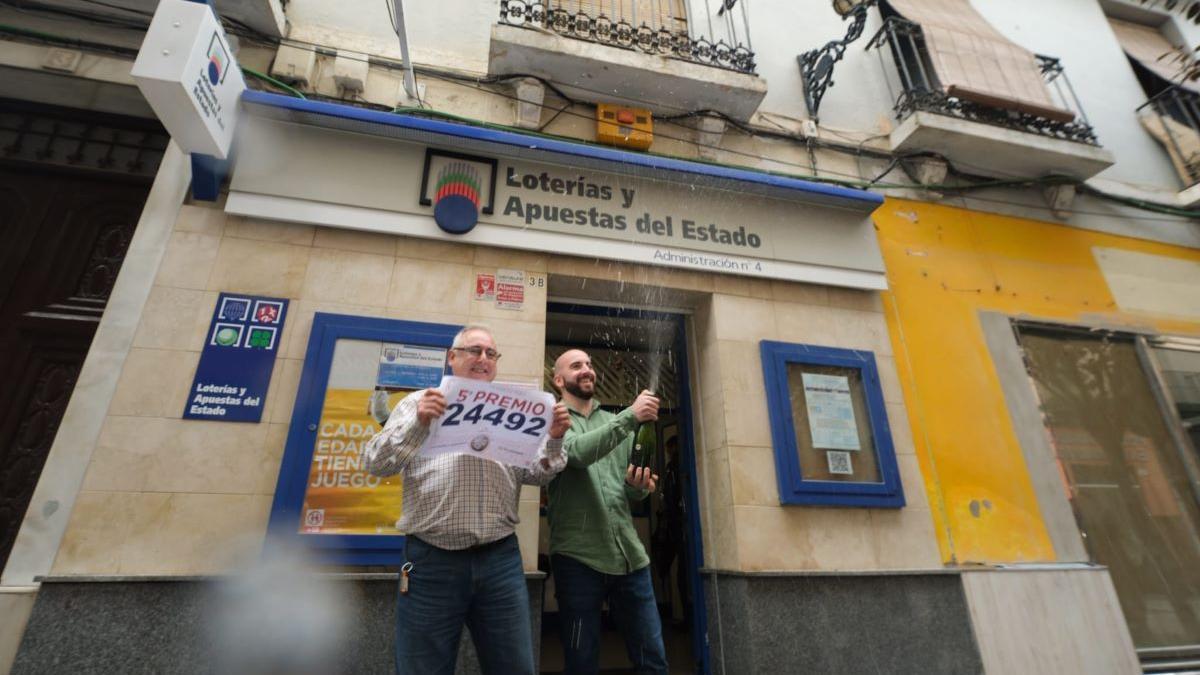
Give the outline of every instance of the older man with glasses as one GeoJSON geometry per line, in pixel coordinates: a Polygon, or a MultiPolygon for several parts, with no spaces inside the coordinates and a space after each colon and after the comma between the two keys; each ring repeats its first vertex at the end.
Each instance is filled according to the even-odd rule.
{"type": "MultiPolygon", "coordinates": [[[[446,399],[439,390],[427,389],[407,395],[393,410],[382,430],[366,444],[363,454],[369,472],[382,476],[403,472],[403,509],[397,528],[407,535],[397,608],[396,647],[396,673],[449,674],[454,672],[463,623],[469,628],[484,673],[521,674],[534,672],[529,599],[514,527],[518,522],[518,502],[521,485],[545,485],[567,465],[561,439],[571,424],[568,412],[561,403],[554,407],[552,424],[538,458],[527,467],[509,466],[465,452],[426,457],[417,454],[430,432],[430,424],[446,412],[446,399]]],[[[469,324],[455,336],[447,360],[454,376],[493,382],[500,356],[489,328],[469,324]]]]}

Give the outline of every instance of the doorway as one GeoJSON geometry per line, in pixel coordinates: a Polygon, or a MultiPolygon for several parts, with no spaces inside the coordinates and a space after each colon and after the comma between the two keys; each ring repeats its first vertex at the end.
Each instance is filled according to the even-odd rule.
{"type": "MultiPolygon", "coordinates": [[[[655,450],[646,462],[659,477],[658,488],[643,502],[631,505],[634,526],[650,559],[651,574],[671,673],[706,672],[706,651],[703,647],[705,612],[698,571],[701,551],[684,314],[554,302],[547,306],[544,390],[553,391],[552,372],[555,359],[567,349],[583,349],[590,355],[596,374],[595,399],[605,409],[616,413],[628,406],[642,389],[650,389],[660,397],[659,419],[655,427],[655,450]]],[[[563,672],[563,661],[553,577],[545,586],[540,662],[542,672],[563,672]]],[[[624,644],[606,609],[602,618],[600,673],[630,672],[624,644]]],[[[549,572],[549,529],[545,517],[546,496],[543,490],[538,569],[549,572]]]]}
{"type": "Polygon", "coordinates": [[[0,571],[6,562],[130,242],[169,137],[156,121],[0,99],[0,383],[0,521],[0,571]]]}

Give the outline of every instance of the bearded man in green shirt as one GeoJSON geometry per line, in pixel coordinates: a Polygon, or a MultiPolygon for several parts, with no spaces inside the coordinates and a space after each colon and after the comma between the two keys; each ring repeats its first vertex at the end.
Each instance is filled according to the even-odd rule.
{"type": "Polygon", "coordinates": [[[602,604],[607,601],[636,673],[668,673],[661,626],[649,568],[650,560],[633,525],[629,502],[643,500],[653,491],[658,478],[649,468],[630,465],[630,455],[639,423],[658,419],[658,399],[649,391],[640,392],[633,404],[616,415],[601,409],[595,398],[595,374],[587,353],[572,349],[562,354],[555,363],[554,383],[570,413],[571,425],[563,440],[568,466],[548,485],[549,499],[550,551],[567,674],[590,674],[598,671],[602,604]]]}

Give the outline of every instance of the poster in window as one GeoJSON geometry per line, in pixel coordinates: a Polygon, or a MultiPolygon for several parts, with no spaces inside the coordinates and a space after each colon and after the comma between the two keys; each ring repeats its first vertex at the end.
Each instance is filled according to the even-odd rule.
{"type": "Polygon", "coordinates": [[[390,411],[410,392],[421,388],[420,383],[441,375],[445,349],[362,340],[340,339],[335,346],[310,465],[299,525],[300,532],[311,535],[396,535],[402,502],[402,474],[380,477],[368,473],[361,455],[363,447],[380,429],[382,423],[372,414],[374,397],[387,397],[378,404],[390,411]]]}
{"type": "Polygon", "coordinates": [[[418,389],[438,386],[444,373],[447,350],[443,348],[391,343],[384,343],[380,349],[379,364],[376,386],[389,389],[418,389]]]}
{"type": "Polygon", "coordinates": [[[822,449],[856,451],[861,449],[848,377],[810,373],[801,373],[813,447],[822,449]]]}

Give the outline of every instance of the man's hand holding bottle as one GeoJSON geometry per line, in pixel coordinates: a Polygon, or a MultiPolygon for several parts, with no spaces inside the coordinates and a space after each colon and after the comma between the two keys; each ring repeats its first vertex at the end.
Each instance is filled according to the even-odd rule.
{"type": "Polygon", "coordinates": [[[634,441],[634,450],[631,454],[631,463],[627,466],[626,483],[633,487],[651,492],[655,490],[658,477],[651,468],[655,454],[657,432],[655,423],[658,419],[659,399],[650,390],[643,390],[637,397],[631,407],[639,424],[634,441]]]}

